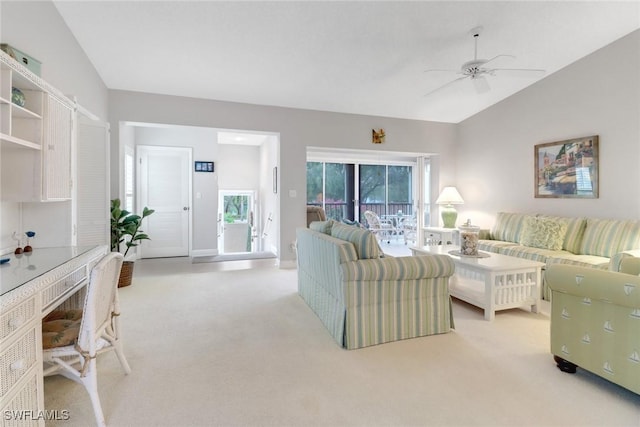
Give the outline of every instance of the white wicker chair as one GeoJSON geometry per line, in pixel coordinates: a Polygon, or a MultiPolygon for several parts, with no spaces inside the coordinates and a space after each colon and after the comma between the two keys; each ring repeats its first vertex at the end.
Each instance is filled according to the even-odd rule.
{"type": "MultiPolygon", "coordinates": [[[[81,320],[76,321],[75,328],[78,334],[71,344],[61,342],[68,345],[47,348],[43,350],[44,362],[44,376],[59,374],[82,384],[86,389],[91,399],[96,421],[99,426],[105,426],[105,421],[98,393],[96,365],[96,356],[104,352],[114,350],[126,374],[132,372],[124,355],[119,335],[119,308],[117,284],[124,257],[118,253],[112,252],[101,259],[91,272],[81,320]],[[79,329],[76,322],[80,322],[79,329]]],[[[63,319],[68,312],[55,312],[54,316],[48,315],[43,324],[43,336],[47,334],[47,320],[53,318],[63,319]]],[[[73,332],[74,325],[68,320],[65,325],[73,332]]],[[[53,344],[45,343],[47,347],[53,344]]]]}
{"type": "Polygon", "coordinates": [[[386,240],[388,244],[395,231],[395,228],[392,222],[388,220],[381,220],[379,216],[374,212],[367,209],[364,213],[367,222],[369,226],[369,230],[381,240],[379,241],[386,240]]]}
{"type": "Polygon", "coordinates": [[[408,217],[403,219],[401,223],[401,227],[405,246],[411,240],[414,244],[417,239],[417,221],[415,217],[408,217]]]}

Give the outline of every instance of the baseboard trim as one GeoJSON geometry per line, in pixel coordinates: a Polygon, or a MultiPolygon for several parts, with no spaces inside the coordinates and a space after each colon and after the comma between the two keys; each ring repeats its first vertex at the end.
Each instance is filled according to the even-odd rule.
{"type": "Polygon", "coordinates": [[[297,261],[295,260],[280,260],[279,258],[278,263],[278,267],[281,269],[296,269],[297,267],[297,261]]]}
{"type": "Polygon", "coordinates": [[[196,257],[211,256],[215,256],[219,254],[219,251],[216,249],[204,249],[202,250],[192,250],[191,252],[191,256],[192,258],[196,257]]]}

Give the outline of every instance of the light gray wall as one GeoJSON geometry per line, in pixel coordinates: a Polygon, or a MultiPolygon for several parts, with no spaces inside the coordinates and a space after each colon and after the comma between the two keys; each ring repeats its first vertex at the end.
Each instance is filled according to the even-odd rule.
{"type": "Polygon", "coordinates": [[[460,123],[456,156],[458,173],[456,183],[465,201],[458,209],[461,217],[472,219],[474,223],[486,227],[492,224],[495,213],[500,211],[535,212],[568,216],[586,216],[608,218],[640,218],[640,30],[635,32],[578,61],[496,105],[460,123]],[[534,145],[592,135],[600,135],[599,199],[534,198],[534,145]]]}
{"type": "Polygon", "coordinates": [[[259,211],[257,215],[257,219],[259,223],[262,240],[262,250],[275,252],[279,256],[280,223],[277,223],[269,218],[280,218],[279,212],[280,185],[278,182],[275,194],[274,192],[273,179],[273,169],[278,165],[279,153],[279,137],[276,135],[270,135],[261,147],[260,154],[260,190],[259,211]]]}
{"type": "Polygon", "coordinates": [[[219,189],[226,190],[249,190],[258,191],[260,180],[260,147],[256,146],[241,145],[221,144],[219,150],[218,164],[216,166],[218,173],[218,183],[219,189]]]}
{"type": "Polygon", "coordinates": [[[75,96],[79,103],[102,120],[107,122],[108,100],[108,91],[104,83],[51,1],[11,1],[1,0],[0,5],[0,41],[7,43],[35,58],[42,63],[42,78],[67,96],[75,96]]]}
{"type": "MultiPolygon", "coordinates": [[[[192,148],[193,160],[208,161],[215,161],[216,173],[192,173],[192,224],[193,228],[191,245],[194,250],[202,250],[215,249],[217,245],[216,219],[218,203],[217,204],[219,147],[216,142],[217,134],[214,129],[195,127],[148,127],[142,125],[138,126],[126,126],[135,128],[134,145],[148,145],[192,148]],[[195,193],[200,193],[200,198],[195,197],[195,193]]],[[[138,212],[143,208],[138,206],[136,208],[138,212]]]]}
{"type": "MultiPolygon", "coordinates": [[[[278,249],[282,261],[292,261],[295,254],[288,248],[295,239],[295,228],[306,224],[306,146],[360,149],[373,149],[385,151],[439,153],[439,181],[450,182],[455,178],[454,146],[456,125],[419,121],[262,106],[182,97],[178,97],[115,90],[110,92],[109,113],[112,128],[118,128],[118,124],[123,121],[199,126],[226,129],[236,129],[280,134],[279,183],[279,216],[274,219],[280,226],[278,249]],[[383,127],[386,133],[386,143],[380,146],[371,144],[371,131],[383,127]],[[296,197],[290,197],[290,191],[295,191],[296,197]]],[[[114,147],[119,147],[119,136],[112,132],[112,143],[114,147]]],[[[112,181],[112,194],[118,192],[119,183],[112,181]]],[[[112,177],[119,177],[120,173],[112,168],[112,177]]]]}

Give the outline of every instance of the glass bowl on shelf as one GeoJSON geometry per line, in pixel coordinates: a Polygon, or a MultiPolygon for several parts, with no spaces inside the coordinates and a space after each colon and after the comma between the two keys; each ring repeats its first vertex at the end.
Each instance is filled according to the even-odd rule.
{"type": "Polygon", "coordinates": [[[24,107],[25,103],[25,96],[23,92],[19,89],[15,87],[12,87],[12,103],[13,103],[21,107],[24,107]]]}

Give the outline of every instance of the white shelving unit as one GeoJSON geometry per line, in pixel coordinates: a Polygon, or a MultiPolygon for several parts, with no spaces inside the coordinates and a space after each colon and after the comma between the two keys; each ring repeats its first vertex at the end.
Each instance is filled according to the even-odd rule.
{"type": "Polygon", "coordinates": [[[72,144],[76,104],[4,52],[0,51],[0,130],[2,178],[2,200],[20,202],[71,200],[72,194],[72,179],[71,168],[72,144]],[[12,102],[12,90],[15,86],[25,95],[25,106],[20,106],[12,102]]]}
{"type": "Polygon", "coordinates": [[[0,137],[3,147],[23,148],[34,150],[41,150],[42,145],[43,99],[44,90],[32,80],[11,66],[12,59],[2,52],[0,67],[0,137]],[[20,106],[12,102],[12,87],[21,90],[25,97],[25,106],[20,106]]]}

